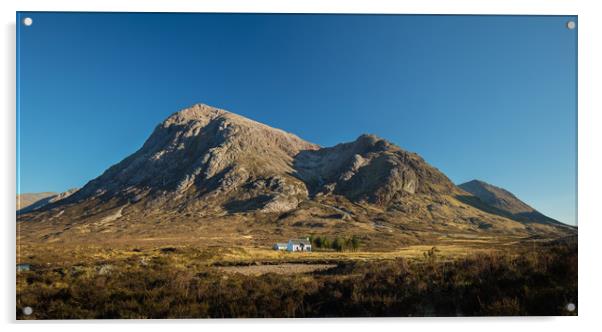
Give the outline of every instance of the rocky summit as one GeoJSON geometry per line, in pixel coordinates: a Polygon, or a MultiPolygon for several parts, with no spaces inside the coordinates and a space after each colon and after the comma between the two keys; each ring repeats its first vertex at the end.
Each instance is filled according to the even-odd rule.
{"type": "Polygon", "coordinates": [[[174,114],[157,126],[142,148],[84,186],[69,202],[80,202],[94,199],[107,200],[116,198],[123,202],[136,203],[142,201],[150,208],[183,208],[190,204],[195,205],[200,202],[210,203],[194,209],[214,207],[236,206],[238,201],[247,201],[249,206],[240,206],[242,210],[260,209],[266,211],[281,211],[296,207],[298,201],[307,198],[307,190],[301,181],[293,175],[292,161],[294,157],[302,151],[318,149],[316,145],[306,142],[294,135],[259,123],[226,111],[199,104],[174,114]]]}
{"type": "Polygon", "coordinates": [[[59,241],[76,237],[92,238],[99,233],[117,238],[155,237],[159,234],[206,236],[207,232],[224,236],[229,234],[238,239],[251,238],[257,241],[288,234],[311,233],[363,234],[395,243],[419,242],[428,237],[450,234],[487,234],[511,236],[562,235],[573,230],[560,223],[533,217],[536,211],[505,193],[497,201],[471,183],[457,187],[441,172],[418,156],[374,135],[361,134],[355,141],[330,147],[321,147],[289,133],[220,109],[198,104],[173,114],[157,126],[141,148],[71,195],[19,216],[24,237],[32,236],[45,241],[59,241]]]}

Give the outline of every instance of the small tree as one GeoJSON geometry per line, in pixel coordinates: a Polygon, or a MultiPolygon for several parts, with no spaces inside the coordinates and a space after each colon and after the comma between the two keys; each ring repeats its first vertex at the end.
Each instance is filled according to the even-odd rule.
{"type": "Polygon", "coordinates": [[[331,243],[329,239],[327,237],[323,237],[322,240],[322,248],[329,248],[331,247],[331,243]]]}
{"type": "Polygon", "coordinates": [[[336,250],[337,251],[342,251],[344,248],[344,243],[342,239],[338,237],[333,241],[332,245],[332,249],[336,250]]]}
{"type": "Polygon", "coordinates": [[[353,250],[354,251],[355,251],[359,248],[360,242],[359,237],[358,237],[355,235],[353,235],[350,242],[351,242],[351,246],[353,250]]]}
{"type": "Polygon", "coordinates": [[[347,248],[351,248],[352,246],[351,244],[352,238],[350,237],[344,239],[344,247],[347,248]]]}
{"type": "Polygon", "coordinates": [[[322,248],[323,244],[323,242],[322,237],[318,236],[313,239],[313,244],[314,244],[316,248],[322,248]]]}

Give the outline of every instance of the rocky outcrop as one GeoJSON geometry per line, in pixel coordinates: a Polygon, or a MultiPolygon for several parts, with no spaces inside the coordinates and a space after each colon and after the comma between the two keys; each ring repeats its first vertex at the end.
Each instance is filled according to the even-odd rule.
{"type": "Polygon", "coordinates": [[[362,135],[352,143],[340,144],[334,147],[302,152],[295,158],[295,167],[298,177],[307,183],[312,194],[333,194],[342,195],[353,201],[364,201],[381,205],[386,205],[407,195],[420,194],[450,194],[454,189],[454,185],[446,176],[428,164],[416,154],[405,151],[390,143],[373,135],[362,135]]]}

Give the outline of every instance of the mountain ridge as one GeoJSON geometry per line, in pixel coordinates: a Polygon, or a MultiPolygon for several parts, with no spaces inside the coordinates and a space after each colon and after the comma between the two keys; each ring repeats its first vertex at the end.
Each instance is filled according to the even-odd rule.
{"type": "Polygon", "coordinates": [[[68,197],[74,193],[79,189],[77,188],[73,188],[63,192],[59,193],[55,192],[25,193],[17,195],[17,214],[27,213],[36,210],[40,209],[45,206],[59,201],[68,197]]]}
{"type": "Polygon", "coordinates": [[[207,232],[229,234],[253,234],[254,241],[279,234],[311,232],[359,233],[388,241],[386,245],[419,242],[436,234],[483,234],[527,237],[536,234],[560,235],[568,231],[551,223],[525,222],[480,205],[478,198],[453,184],[448,177],[417,154],[403,149],[375,135],[363,134],[353,141],[327,148],[308,142],[295,135],[205,104],[197,104],[169,116],[155,128],[142,147],[89,182],[74,194],[19,217],[20,221],[33,221],[22,224],[42,239],[65,241],[69,236],[96,238],[101,234],[129,237],[144,234],[167,233],[181,236],[185,233],[207,232]],[[214,222],[219,220],[225,222],[221,232],[214,222]],[[53,227],[35,222],[52,220],[53,227]]]}
{"type": "Polygon", "coordinates": [[[527,222],[538,222],[559,225],[567,225],[547,216],[546,216],[521,200],[509,191],[503,188],[493,185],[481,180],[474,179],[459,185],[458,187],[472,194],[484,203],[494,208],[499,210],[508,215],[515,220],[527,222]]]}

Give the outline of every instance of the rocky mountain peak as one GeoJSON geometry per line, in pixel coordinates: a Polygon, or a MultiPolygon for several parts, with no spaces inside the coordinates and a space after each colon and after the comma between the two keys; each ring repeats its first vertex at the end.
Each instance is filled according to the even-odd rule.
{"type": "Polygon", "coordinates": [[[192,106],[188,108],[183,109],[169,116],[162,124],[162,125],[166,127],[175,124],[183,124],[192,121],[207,122],[215,119],[219,117],[227,114],[231,114],[230,112],[204,104],[200,103],[192,106]]]}
{"type": "Polygon", "coordinates": [[[372,134],[362,134],[352,143],[355,145],[355,149],[359,150],[376,152],[379,151],[385,151],[393,145],[384,139],[372,134]]]}
{"type": "Polygon", "coordinates": [[[280,198],[291,192],[294,196],[303,195],[303,184],[292,175],[292,159],[302,151],[319,149],[317,145],[307,142],[292,134],[223,110],[202,104],[198,104],[173,114],[156,127],[141,149],[110,168],[99,177],[91,181],[68,201],[73,202],[99,197],[105,199],[118,197],[122,201],[138,202],[147,197],[153,201],[152,205],[159,201],[187,205],[191,202],[205,201],[209,198],[216,198],[225,201],[241,196],[253,198],[255,194],[268,195],[266,190],[247,190],[254,186],[268,186],[278,193],[280,198]]]}

